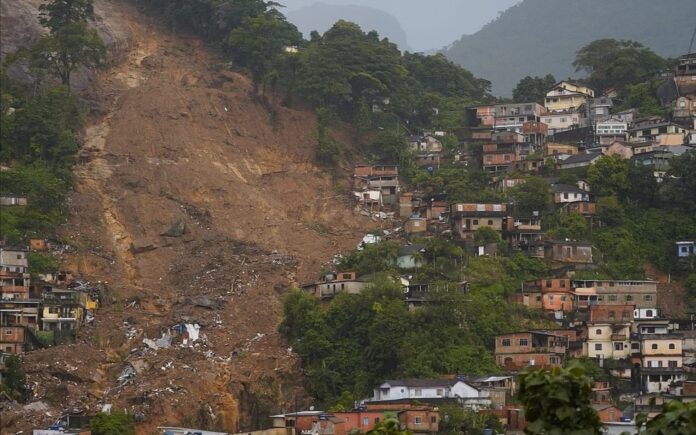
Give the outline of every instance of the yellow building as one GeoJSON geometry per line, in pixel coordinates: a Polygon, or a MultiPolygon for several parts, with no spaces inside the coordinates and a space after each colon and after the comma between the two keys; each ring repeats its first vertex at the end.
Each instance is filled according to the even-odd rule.
{"type": "Polygon", "coordinates": [[[564,81],[560,81],[546,94],[545,102],[545,106],[547,110],[552,112],[570,110],[576,110],[587,102],[588,98],[594,98],[594,91],[587,87],[564,81]]]}

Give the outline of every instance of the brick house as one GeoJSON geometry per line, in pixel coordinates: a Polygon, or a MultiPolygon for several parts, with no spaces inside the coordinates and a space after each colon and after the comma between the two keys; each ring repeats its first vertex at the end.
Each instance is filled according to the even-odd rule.
{"type": "Polygon", "coordinates": [[[450,211],[450,220],[452,228],[452,233],[463,240],[473,240],[476,232],[480,228],[485,227],[489,227],[501,234],[504,227],[504,222],[507,216],[507,204],[486,204],[464,203],[451,204],[450,211]]]}
{"type": "Polygon", "coordinates": [[[526,331],[500,335],[496,336],[495,349],[496,363],[505,369],[517,371],[529,366],[548,368],[562,364],[565,359],[568,343],[568,337],[545,331],[526,331]]]}

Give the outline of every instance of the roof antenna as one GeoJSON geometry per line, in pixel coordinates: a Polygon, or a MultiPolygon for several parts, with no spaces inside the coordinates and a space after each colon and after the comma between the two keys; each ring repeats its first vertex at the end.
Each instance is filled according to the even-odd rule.
{"type": "Polygon", "coordinates": [[[690,54],[692,51],[693,46],[695,38],[696,38],[696,24],[694,27],[694,31],[691,38],[689,49],[687,53],[688,54],[690,54]]]}

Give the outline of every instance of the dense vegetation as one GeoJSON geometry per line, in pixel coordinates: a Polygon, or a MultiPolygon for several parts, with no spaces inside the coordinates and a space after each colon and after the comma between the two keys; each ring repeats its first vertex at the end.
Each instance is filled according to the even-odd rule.
{"type": "Polygon", "coordinates": [[[445,112],[438,120],[453,129],[461,126],[463,121],[463,106],[489,97],[489,82],[475,77],[468,71],[450,62],[442,55],[401,54],[396,45],[374,32],[364,33],[357,24],[340,20],[322,35],[313,32],[309,41],[303,40],[294,25],[290,24],[272,3],[259,0],[179,0],[173,1],[149,0],[145,3],[163,14],[173,28],[190,31],[203,37],[229,54],[236,64],[249,70],[257,86],[269,84],[273,90],[282,88],[291,95],[299,96],[313,103],[315,107],[323,107],[336,113],[341,119],[358,124],[376,104],[384,113],[375,122],[388,123],[389,127],[398,123],[412,129],[429,128],[436,124],[435,113],[445,112]],[[285,50],[292,46],[299,50],[285,50]]]}
{"type": "Polygon", "coordinates": [[[393,278],[402,272],[394,265],[398,247],[388,242],[371,245],[348,256],[340,266],[341,270],[356,270],[359,275],[375,274],[370,287],[358,295],[340,294],[326,307],[315,298],[298,290],[287,294],[284,304],[284,320],[279,328],[302,359],[309,382],[309,390],[322,404],[333,405],[369,396],[374,386],[385,379],[400,377],[423,377],[455,373],[470,375],[498,372],[490,351],[495,334],[530,326],[548,326],[541,316],[520,306],[505,304],[505,296],[513,291],[521,280],[534,278],[548,272],[543,264],[520,255],[510,258],[471,258],[465,266],[461,262],[464,258],[460,249],[441,239],[428,241],[422,258],[423,266],[411,271],[413,282],[428,283],[441,289],[430,294],[428,303],[418,310],[409,310],[404,303],[401,287],[393,278]],[[469,282],[470,289],[467,293],[461,288],[461,270],[469,282]]]}
{"type": "Polygon", "coordinates": [[[472,35],[466,35],[445,50],[446,56],[479,76],[492,81],[494,95],[509,96],[517,81],[526,76],[543,76],[550,73],[560,80],[576,75],[572,64],[575,53],[582,47],[598,38],[612,38],[638,41],[663,56],[677,56],[685,53],[693,27],[693,18],[696,14],[696,3],[682,0],[665,0],[656,8],[654,0],[624,0],[607,2],[602,0],[585,0],[580,2],[572,0],[525,0],[503,12],[499,17],[472,35]],[[680,32],[674,29],[689,29],[680,32]]]}
{"type": "Polygon", "coordinates": [[[79,99],[70,93],[70,79],[72,72],[79,68],[99,65],[103,59],[104,47],[95,30],[89,27],[88,20],[94,18],[91,2],[83,0],[72,2],[53,1],[42,6],[40,21],[49,31],[32,46],[8,58],[8,63],[25,62],[34,74],[34,82],[23,86],[10,80],[6,74],[6,65],[3,66],[0,88],[0,162],[9,166],[8,170],[0,171],[0,184],[2,192],[28,196],[28,207],[6,207],[0,215],[0,236],[5,237],[10,244],[20,243],[31,237],[48,237],[63,220],[64,199],[72,183],[71,170],[79,144],[77,137],[83,121],[82,105],[79,99]]]}

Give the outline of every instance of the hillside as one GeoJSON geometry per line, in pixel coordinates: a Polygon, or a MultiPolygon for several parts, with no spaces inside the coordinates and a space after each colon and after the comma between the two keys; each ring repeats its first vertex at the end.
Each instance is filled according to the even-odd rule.
{"type": "Polygon", "coordinates": [[[689,0],[667,0],[657,3],[651,0],[525,0],[507,10],[496,19],[472,35],[466,35],[444,50],[447,57],[472,71],[475,75],[492,81],[494,95],[509,96],[518,81],[528,75],[544,76],[550,72],[558,79],[576,75],[572,63],[576,50],[594,40],[604,38],[629,39],[638,41],[663,56],[676,56],[687,51],[696,15],[696,2],[689,0]]]}
{"type": "MultiPolygon", "coordinates": [[[[36,396],[47,406],[37,410],[11,404],[3,415],[3,425],[20,431],[52,423],[57,415],[73,408],[96,412],[104,402],[125,409],[142,420],[141,433],[153,433],[157,425],[178,424],[208,415],[222,423],[220,429],[236,432],[250,428],[271,412],[281,411],[304,400],[297,360],[277,333],[281,295],[293,285],[313,278],[323,262],[334,254],[353,246],[372,225],[368,218],[354,216],[351,204],[335,191],[346,180],[342,172],[331,174],[313,165],[316,119],[311,112],[284,107],[271,101],[272,116],[253,94],[248,77],[218,68],[223,61],[207,50],[200,40],[163,33],[147,16],[124,1],[95,1],[99,28],[119,29],[123,38],[116,45],[126,60],[99,73],[95,80],[91,113],[75,173],[77,186],[69,199],[69,219],[59,233],[69,245],[61,260],[83,280],[107,282],[109,289],[93,323],[80,331],[78,343],[26,353],[24,366],[36,396]],[[178,322],[199,323],[202,340],[192,347],[152,350],[143,344],[143,338],[157,338],[178,322]],[[117,378],[131,367],[135,370],[133,381],[119,382],[117,378]],[[161,236],[172,226],[184,230],[161,236]]],[[[336,130],[335,135],[343,139],[349,135],[336,130]]],[[[28,10],[37,2],[23,1],[28,10]]]]}
{"type": "Polygon", "coordinates": [[[389,38],[391,42],[396,43],[402,51],[409,50],[406,34],[398,20],[391,15],[381,10],[367,6],[357,5],[334,5],[323,3],[316,3],[291,11],[287,13],[287,19],[298,27],[307,39],[311,31],[316,30],[323,33],[327,30],[337,21],[342,19],[356,23],[365,31],[376,30],[380,36],[389,38]]]}

